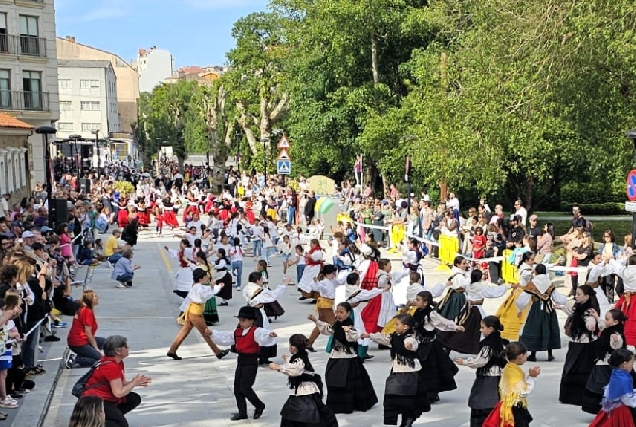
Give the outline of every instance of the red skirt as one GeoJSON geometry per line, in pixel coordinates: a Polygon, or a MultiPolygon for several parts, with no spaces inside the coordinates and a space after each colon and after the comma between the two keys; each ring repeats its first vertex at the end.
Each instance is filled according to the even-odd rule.
{"type": "Polygon", "coordinates": [[[599,412],[595,419],[592,422],[588,427],[635,427],[634,419],[631,410],[626,406],[622,405],[612,410],[609,414],[604,411],[599,412]]]}
{"type": "MultiPolygon", "coordinates": [[[[383,328],[378,325],[379,314],[381,309],[382,299],[382,295],[380,294],[373,298],[368,303],[361,312],[361,317],[364,324],[365,330],[368,334],[381,332],[383,328]]],[[[377,262],[376,267],[377,269],[377,262]]]]}
{"type": "Polygon", "coordinates": [[[171,208],[169,208],[164,211],[163,219],[166,225],[176,228],[180,226],[177,220],[176,216],[174,212],[171,208]]]}
{"type": "MultiPolygon", "coordinates": [[[[377,261],[372,260],[369,265],[364,278],[361,283],[361,288],[365,290],[371,290],[377,288],[378,281],[377,278],[378,269],[379,270],[377,261]]],[[[368,331],[368,329],[367,332],[372,333],[368,331]]]]}
{"type": "Polygon", "coordinates": [[[142,211],[138,211],[138,217],[139,225],[144,226],[148,226],[150,223],[150,214],[148,209],[146,209],[142,211]]]}
{"type": "Polygon", "coordinates": [[[119,209],[117,217],[117,221],[118,227],[123,228],[124,228],[129,225],[128,209],[119,209]]]}

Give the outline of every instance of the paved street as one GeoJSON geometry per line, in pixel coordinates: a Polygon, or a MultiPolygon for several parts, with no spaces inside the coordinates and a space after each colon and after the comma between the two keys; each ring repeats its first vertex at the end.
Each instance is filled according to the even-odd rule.
{"type": "MultiPolygon", "coordinates": [[[[164,355],[178,329],[175,318],[178,312],[179,299],[172,294],[172,279],[175,262],[166,258],[161,247],[169,241],[175,248],[177,240],[169,237],[157,238],[148,233],[140,239],[134,262],[142,265],[132,289],[117,289],[109,278],[111,270],[105,267],[97,267],[92,287],[100,294],[100,304],[96,310],[99,327],[98,336],[121,334],[128,337],[132,355],[125,361],[128,378],[140,372],[153,378],[153,383],[147,389],[136,389],[143,398],[142,406],[128,415],[131,427],[179,426],[184,427],[243,425],[260,426],[275,426],[279,424],[279,412],[288,392],[284,375],[260,368],[255,389],[268,406],[262,419],[235,423],[229,422],[229,415],[236,410],[231,388],[236,356],[231,355],[221,361],[217,360],[197,333],[193,331],[178,353],[185,359],[173,362],[164,355]]],[[[586,426],[593,418],[581,412],[579,408],[562,405],[557,402],[560,374],[565,351],[556,351],[557,362],[539,362],[543,372],[529,401],[530,410],[534,418],[533,426],[586,426]]],[[[415,425],[437,427],[468,427],[469,409],[466,403],[475,372],[462,366],[457,377],[459,389],[442,395],[441,402],[434,404],[432,411],[419,419],[415,425]]],[[[311,325],[305,318],[313,310],[313,306],[297,301],[298,294],[294,287],[290,287],[280,301],[286,311],[285,315],[272,325],[280,336],[279,355],[285,354],[287,338],[294,333],[310,333],[311,325]]],[[[51,407],[43,425],[47,427],[66,427],[76,399],[70,393],[71,386],[86,370],[63,370],[51,401],[51,407]]],[[[389,355],[387,351],[372,350],[376,357],[366,364],[381,402],[385,378],[389,371],[389,355]]],[[[382,407],[380,403],[369,412],[338,416],[341,426],[382,426],[382,407]]],[[[219,307],[221,321],[217,329],[230,330],[236,326],[235,316],[243,301],[235,297],[228,307],[219,307]]],[[[323,374],[328,356],[324,351],[326,339],[321,337],[317,346],[320,352],[310,355],[315,367],[323,374]]],[[[435,263],[427,260],[427,283],[435,283],[446,278],[447,274],[434,271],[435,263]]],[[[277,285],[281,280],[280,258],[274,258],[270,284],[277,285]]],[[[501,300],[486,302],[484,309],[489,313],[494,313],[501,300]]],[[[255,262],[248,257],[244,264],[245,280],[255,262]]],[[[19,419],[12,425],[19,427],[36,424],[19,419]]],[[[60,358],[48,362],[52,367],[60,358]]],[[[27,400],[37,397],[35,392],[27,400]]]]}

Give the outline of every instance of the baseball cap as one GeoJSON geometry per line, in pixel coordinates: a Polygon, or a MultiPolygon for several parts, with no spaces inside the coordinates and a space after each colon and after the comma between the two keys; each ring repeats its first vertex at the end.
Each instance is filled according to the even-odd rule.
{"type": "Polygon", "coordinates": [[[34,238],[35,236],[36,235],[32,232],[27,230],[22,234],[22,238],[34,238]]]}

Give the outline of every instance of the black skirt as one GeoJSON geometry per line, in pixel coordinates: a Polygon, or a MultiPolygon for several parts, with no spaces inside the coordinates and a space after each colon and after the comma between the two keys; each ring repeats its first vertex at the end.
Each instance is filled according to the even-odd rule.
{"type": "Polygon", "coordinates": [[[219,292],[216,296],[224,300],[232,300],[232,277],[230,273],[226,271],[226,274],[220,279],[216,281],[216,285],[223,284],[225,285],[219,292]]]}
{"type": "MultiPolygon", "coordinates": [[[[479,344],[481,336],[481,324],[482,316],[478,306],[470,306],[468,316],[462,326],[465,328],[465,332],[442,332],[438,333],[437,338],[442,346],[460,353],[467,354],[477,354],[479,351],[479,344]]],[[[461,315],[467,307],[466,305],[461,315]]]]}
{"type": "Polygon", "coordinates": [[[451,359],[437,340],[420,344],[417,351],[418,357],[422,366],[422,372],[426,380],[426,385],[429,398],[433,398],[441,392],[450,391],[456,389],[457,385],[454,377],[459,371],[457,366],[451,359]]]}
{"type": "Polygon", "coordinates": [[[480,410],[488,410],[487,417],[491,410],[496,406],[500,399],[499,390],[499,386],[500,376],[480,376],[478,375],[474,381],[468,401],[468,405],[471,409],[480,410]]]}
{"type": "Polygon", "coordinates": [[[494,408],[478,409],[471,409],[470,420],[470,427],[483,427],[483,424],[486,420],[494,408]]]}
{"type": "Polygon", "coordinates": [[[280,413],[281,417],[280,427],[338,427],[338,422],[333,411],[327,406],[323,402],[319,394],[317,393],[311,395],[297,396],[289,396],[280,413]]]}
{"type": "Polygon", "coordinates": [[[560,385],[559,401],[566,404],[570,404],[578,406],[582,405],[587,382],[595,363],[594,347],[588,343],[580,343],[570,342],[563,369],[560,385]]]}
{"type": "MultiPolygon", "coordinates": [[[[269,359],[277,356],[277,344],[272,346],[260,346],[259,357],[259,362],[265,362],[269,359]]],[[[254,309],[257,318],[255,322],[255,326],[262,328],[264,325],[264,320],[262,311],[259,309],[254,309]]]]}
{"type": "Polygon", "coordinates": [[[514,427],[529,427],[533,419],[529,412],[527,408],[520,405],[512,407],[512,412],[514,419],[514,427]]]}
{"type": "Polygon", "coordinates": [[[391,373],[387,381],[384,398],[384,424],[389,425],[397,425],[397,418],[401,415],[403,419],[409,418],[415,420],[423,413],[431,410],[424,378],[421,370],[416,372],[402,373],[391,373]]]}
{"type": "Polygon", "coordinates": [[[560,331],[555,310],[549,313],[542,309],[542,301],[532,303],[520,340],[524,344],[526,345],[529,351],[545,351],[561,348],[560,339],[560,331]]]}
{"type": "Polygon", "coordinates": [[[327,396],[326,405],[333,410],[334,413],[351,413],[355,411],[365,412],[372,408],[378,401],[370,378],[359,356],[352,358],[330,358],[327,363],[325,379],[327,387],[327,396]]]}
{"type": "Polygon", "coordinates": [[[274,302],[262,304],[267,317],[271,319],[271,318],[276,319],[282,316],[285,312],[284,310],[278,301],[274,301],[274,302]]]}

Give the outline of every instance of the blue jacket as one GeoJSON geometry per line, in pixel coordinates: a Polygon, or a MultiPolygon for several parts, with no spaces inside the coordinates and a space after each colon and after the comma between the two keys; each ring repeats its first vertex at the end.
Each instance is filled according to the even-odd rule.
{"type": "Polygon", "coordinates": [[[111,279],[116,280],[120,276],[127,274],[134,274],[132,264],[130,259],[123,257],[117,261],[114,267],[113,271],[111,275],[111,279]]]}
{"type": "MultiPolygon", "coordinates": [[[[612,252],[615,259],[621,251],[621,249],[616,242],[612,242],[612,252]]],[[[602,254],[606,243],[601,243],[598,250],[598,253],[602,254]]]]}

